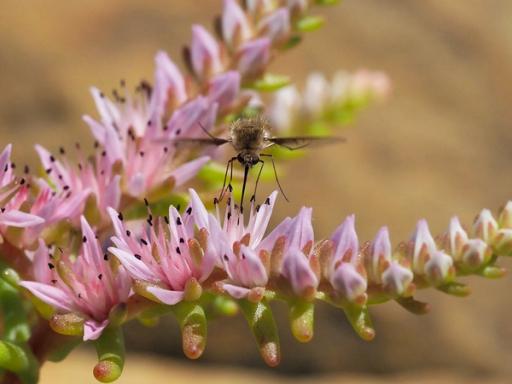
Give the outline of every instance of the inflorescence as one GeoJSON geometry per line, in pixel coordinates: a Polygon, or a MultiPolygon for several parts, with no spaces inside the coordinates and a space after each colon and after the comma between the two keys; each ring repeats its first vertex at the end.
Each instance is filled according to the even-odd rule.
{"type": "Polygon", "coordinates": [[[99,356],[93,375],[102,382],[117,380],[124,366],[123,324],[135,318],[147,324],[170,312],[178,319],[182,332],[184,354],[193,359],[200,357],[206,345],[207,313],[230,315],[242,310],[267,365],[274,366],[280,362],[279,339],[270,304],[275,299],[288,303],[292,333],[299,342],[312,340],[315,302],[322,301],[342,310],[357,334],[367,341],[375,336],[368,307],[392,300],[415,314],[425,313],[429,306],[414,299],[416,290],[430,287],[459,297],[469,294],[468,287],[457,280],[462,276],[502,277],[504,269],[496,265],[499,256],[512,256],[512,201],[495,217],[486,209],[479,214],[471,228],[465,228],[454,217],[443,235],[433,238],[426,221],[420,219],[410,239],[393,247],[387,227],[380,228],[374,239],[361,244],[355,228],[355,216],[348,216],[328,239],[315,239],[311,208],[303,207],[295,217],[288,217],[269,230],[269,223],[278,194],[274,192],[262,202],[251,200],[250,210],[243,213],[230,189],[224,203],[205,204],[221,178],[212,163],[223,154],[209,149],[176,146],[173,140],[180,137],[199,137],[206,132],[221,133],[229,122],[246,113],[262,113],[266,107],[260,92],[279,90],[267,112],[273,125],[282,132],[311,133],[314,126],[348,122],[361,107],[390,93],[389,79],[379,72],[338,73],[330,84],[318,73],[309,78],[303,94],[288,86],[289,78],[265,72],[275,55],[299,43],[302,34],[322,26],[323,18],[307,14],[313,4],[330,4],[333,0],[245,0],[224,0],[222,15],[215,21],[216,36],[201,26],[192,27],[192,43],[183,51],[188,74],[184,74],[165,52],[158,52],[153,85],[143,80],[132,93],[123,80],[110,98],[96,87],[91,90],[100,117],[83,117],[95,140],[92,155],[78,144],[72,152],[60,147],[55,153],[36,145],[42,171],[34,176],[26,168],[23,177],[17,176],[9,145],[0,153],[0,303],[4,315],[3,336],[0,342],[0,367],[6,369],[5,382],[36,383],[40,364],[47,360],[60,360],[81,341],[93,341],[99,356]],[[188,195],[179,193],[179,187],[199,178],[201,194],[190,188],[188,195]],[[31,299],[34,308],[23,305],[23,296],[31,299]]]}

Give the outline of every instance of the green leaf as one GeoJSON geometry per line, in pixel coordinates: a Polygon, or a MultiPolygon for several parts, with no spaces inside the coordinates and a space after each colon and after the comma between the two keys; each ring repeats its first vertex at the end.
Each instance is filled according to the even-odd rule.
{"type": "Polygon", "coordinates": [[[342,0],[315,0],[317,5],[326,5],[328,6],[337,4],[342,0]]]}
{"type": "Polygon", "coordinates": [[[218,295],[213,298],[212,304],[215,314],[226,316],[235,316],[238,312],[239,308],[236,302],[232,299],[228,297],[218,295]]]}
{"type": "Polygon", "coordinates": [[[416,300],[412,297],[405,297],[403,298],[397,298],[396,301],[399,304],[405,309],[410,312],[417,315],[422,315],[428,313],[430,309],[430,305],[427,303],[421,302],[416,300]]]}
{"type": "Polygon", "coordinates": [[[244,299],[239,301],[240,308],[241,308],[252,331],[257,343],[262,357],[266,364],[273,367],[278,365],[281,357],[280,352],[280,348],[279,337],[276,325],[270,306],[264,301],[254,303],[244,299]]]}
{"type": "Polygon", "coordinates": [[[259,91],[266,92],[273,92],[282,88],[290,84],[290,80],[289,76],[266,73],[263,78],[255,81],[252,87],[259,91]]]}
{"type": "Polygon", "coordinates": [[[38,365],[37,361],[28,349],[18,344],[6,341],[0,341],[0,367],[12,372],[18,376],[24,384],[33,384],[37,383],[39,374],[38,365]]]}
{"type": "Polygon", "coordinates": [[[96,349],[98,358],[98,362],[94,368],[93,372],[96,379],[101,382],[108,383],[115,381],[120,377],[124,366],[125,351],[124,342],[124,336],[120,327],[107,327],[102,333],[99,339],[94,342],[96,349]]]}
{"type": "Polygon", "coordinates": [[[30,328],[27,317],[26,311],[23,305],[24,302],[21,297],[17,289],[10,284],[4,279],[0,277],[0,306],[3,319],[3,339],[8,341],[17,342],[26,342],[30,336],[30,328]]]}
{"type": "Polygon", "coordinates": [[[6,341],[0,341],[0,367],[4,368],[12,372],[18,373],[28,368],[29,364],[29,360],[24,350],[19,346],[13,343],[6,341]]]}
{"type": "Polygon", "coordinates": [[[302,41],[302,38],[299,34],[290,36],[289,40],[283,44],[280,48],[283,50],[287,50],[292,48],[296,46],[302,41]]]}
{"type": "Polygon", "coordinates": [[[463,297],[468,296],[471,292],[469,287],[465,284],[460,283],[456,282],[450,282],[437,287],[437,289],[438,289],[448,294],[459,297],[463,297]]]}
{"type": "Polygon", "coordinates": [[[325,23],[325,19],[323,17],[319,16],[310,15],[304,17],[297,21],[296,25],[295,26],[299,31],[304,32],[309,32],[317,30],[322,27],[325,23]]]}
{"type": "Polygon", "coordinates": [[[375,333],[369,313],[368,308],[365,306],[361,307],[357,306],[350,306],[344,309],[345,315],[356,332],[363,340],[367,341],[371,341],[375,337],[375,333]]]}
{"type": "Polygon", "coordinates": [[[190,359],[196,359],[200,357],[204,351],[206,345],[207,331],[207,322],[205,313],[203,309],[199,304],[190,302],[182,302],[172,307],[173,311],[179,322],[182,334],[182,343],[184,354],[190,359]]]}
{"type": "Polygon", "coordinates": [[[505,268],[494,265],[488,265],[480,272],[481,276],[486,277],[484,278],[494,279],[503,277],[506,273],[507,272],[505,268]]]}
{"type": "Polygon", "coordinates": [[[309,341],[313,338],[314,328],[314,303],[305,301],[298,301],[291,304],[290,309],[289,315],[291,328],[292,333],[297,340],[304,343],[309,341]]]}

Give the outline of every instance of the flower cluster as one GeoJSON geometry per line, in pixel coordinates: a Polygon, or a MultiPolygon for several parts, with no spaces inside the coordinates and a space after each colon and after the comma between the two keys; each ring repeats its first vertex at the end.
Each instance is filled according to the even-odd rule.
{"type": "MultiPolygon", "coordinates": [[[[43,172],[38,176],[16,177],[9,144],[0,155],[0,304],[9,317],[3,324],[0,367],[18,375],[25,383],[36,383],[40,360],[63,357],[77,341],[93,341],[100,359],[93,372],[98,380],[109,383],[120,376],[124,362],[122,324],[136,317],[145,323],[169,312],[176,316],[182,329],[184,353],[191,358],[198,358],[205,349],[207,314],[232,314],[238,307],[244,314],[267,364],[274,366],[280,362],[279,341],[269,302],[280,299],[289,305],[292,332],[299,341],[309,341],[313,334],[314,303],[321,300],[343,310],[356,332],[367,341],[375,336],[369,316],[368,306],[393,300],[414,313],[423,313],[427,307],[413,298],[417,289],[431,287],[456,296],[468,294],[468,288],[456,280],[460,275],[502,276],[505,270],[496,265],[498,256],[512,256],[512,201],[507,204],[496,219],[487,209],[479,213],[471,229],[465,229],[455,217],[444,234],[433,238],[426,221],[420,219],[410,239],[393,248],[387,227],[381,228],[373,240],[362,244],[357,235],[354,215],[348,216],[327,239],[315,239],[311,208],[303,207],[295,217],[287,217],[269,231],[269,224],[278,193],[274,192],[258,206],[254,198],[248,211],[237,205],[230,185],[224,210],[216,198],[212,210],[192,188],[188,196],[177,196],[187,203],[183,211],[175,204],[173,190],[194,178],[205,164],[218,154],[209,150],[178,145],[181,139],[221,133],[229,122],[256,106],[265,107],[258,91],[276,90],[287,84],[287,78],[264,73],[273,57],[298,42],[302,33],[321,26],[322,18],[306,15],[311,4],[328,4],[334,0],[226,0],[214,36],[201,26],[193,26],[191,44],[183,51],[189,74],[182,73],[165,52],[158,52],[153,84],[143,81],[131,93],[123,80],[110,98],[97,88],[91,90],[99,117],[83,116],[95,140],[92,156],[77,144],[73,154],[60,147],[57,155],[36,144],[43,172]],[[30,298],[42,317],[36,318],[21,299],[20,291],[30,298]],[[57,334],[72,336],[72,341],[55,339],[57,334]],[[166,216],[161,214],[162,207],[170,207],[166,216]],[[46,332],[47,320],[54,332],[46,332]]],[[[381,72],[359,71],[352,74],[337,73],[331,83],[318,73],[310,77],[302,95],[292,86],[278,91],[268,114],[275,129],[300,134],[325,133],[324,126],[347,121],[360,106],[389,94],[389,80],[381,72]]]]}
{"type": "Polygon", "coordinates": [[[269,108],[269,117],[276,130],[286,132],[293,128],[298,128],[307,131],[308,125],[318,124],[323,121],[338,123],[342,123],[351,118],[355,111],[373,100],[380,100],[387,97],[391,91],[390,81],[386,74],[379,71],[359,70],[353,73],[339,71],[335,73],[330,83],[322,73],[314,73],[308,76],[303,92],[299,92],[296,86],[291,85],[283,88],[274,93],[273,101],[269,108]]]}
{"type": "Polygon", "coordinates": [[[11,160],[12,145],[8,145],[0,154],[0,235],[5,235],[8,227],[25,228],[38,225],[44,222],[41,218],[31,214],[26,213],[20,210],[22,204],[26,201],[28,193],[28,187],[25,179],[16,177],[13,172],[15,165],[11,160]]]}
{"type": "MultiPolygon", "coordinates": [[[[302,208],[296,216],[287,218],[268,232],[268,227],[278,192],[272,193],[260,207],[253,204],[246,217],[230,196],[223,213],[216,201],[216,213],[210,213],[194,190],[190,190],[190,203],[181,214],[176,207],[170,206],[168,217],[155,217],[149,212],[145,224],[127,222],[121,213],[108,208],[115,234],[106,254],[101,247],[96,235],[85,219],[81,217],[82,245],[76,256],[59,249],[48,247],[41,241],[38,250],[27,255],[33,260],[35,281],[22,281],[20,285],[26,288],[37,298],[52,307],[50,324],[55,331],[67,335],[80,335],[85,340],[96,340],[108,326],[118,326],[127,320],[126,314],[143,316],[152,305],[176,308],[177,316],[185,307],[204,314],[202,304],[207,297],[223,295],[236,301],[249,317],[258,315],[258,311],[269,311],[268,302],[274,299],[285,300],[293,308],[299,304],[313,309],[315,300],[321,300],[342,309],[358,334],[369,341],[375,335],[368,313],[369,305],[395,300],[413,313],[423,313],[427,307],[412,298],[418,288],[433,287],[450,294],[463,295],[468,293],[467,288],[456,280],[460,275],[477,274],[487,277],[501,276],[505,270],[495,265],[497,256],[512,256],[512,201],[505,206],[496,220],[488,210],[483,210],[477,217],[470,232],[463,228],[456,217],[452,219],[446,232],[434,240],[425,220],[420,220],[410,240],[399,244],[393,251],[387,227],[381,228],[373,240],[360,245],[353,215],[347,217],[328,239],[315,240],[311,208],[302,208]]],[[[312,337],[312,316],[306,319],[298,317],[291,325],[298,340],[307,341],[312,337]]],[[[198,357],[204,348],[205,329],[191,340],[184,340],[184,349],[188,356],[198,357]]],[[[279,361],[278,346],[270,350],[262,347],[262,356],[272,366],[279,361]]],[[[259,327],[252,330],[265,339],[271,339],[272,329],[270,324],[268,329],[259,327]]]]}

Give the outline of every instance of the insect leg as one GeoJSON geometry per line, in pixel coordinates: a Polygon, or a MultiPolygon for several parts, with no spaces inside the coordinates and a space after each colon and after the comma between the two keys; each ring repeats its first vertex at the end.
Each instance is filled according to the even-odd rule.
{"type": "Polygon", "coordinates": [[[257,178],[255,184],[254,192],[252,198],[251,196],[251,201],[255,201],[256,199],[256,194],[258,185],[260,178],[264,165],[265,162],[263,160],[259,159],[259,161],[257,161],[261,163],[261,165],[260,170],[259,170],[257,178]]]}
{"type": "Polygon", "coordinates": [[[284,191],[279,181],[276,169],[274,160],[272,155],[270,154],[260,154],[260,156],[262,156],[269,157],[271,160],[273,168],[276,181],[281,192],[286,201],[289,202],[289,200],[284,192],[284,191]]]}
{"type": "Polygon", "coordinates": [[[246,164],[244,168],[244,176],[242,190],[241,200],[240,205],[241,213],[243,213],[243,209],[244,195],[246,186],[247,178],[250,166],[246,164]]]}
{"type": "Polygon", "coordinates": [[[222,187],[221,192],[218,199],[221,202],[224,196],[226,187],[226,183],[228,171],[230,168],[231,166],[231,173],[230,178],[229,185],[231,185],[232,176],[233,168],[233,161],[236,160],[236,157],[234,157],[229,160],[228,160],[227,164],[224,178],[222,187]]]}
{"type": "Polygon", "coordinates": [[[219,139],[218,138],[212,135],[204,126],[200,121],[198,121],[198,125],[200,126],[204,133],[206,133],[211,139],[215,140],[219,139]]]}

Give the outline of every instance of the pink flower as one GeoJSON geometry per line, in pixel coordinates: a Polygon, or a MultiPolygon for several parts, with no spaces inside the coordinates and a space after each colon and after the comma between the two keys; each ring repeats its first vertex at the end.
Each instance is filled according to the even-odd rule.
{"type": "Polygon", "coordinates": [[[261,247],[265,247],[270,253],[276,246],[279,239],[283,239],[282,250],[282,261],[274,260],[275,272],[283,276],[290,284],[294,295],[299,296],[311,296],[315,291],[319,283],[319,272],[313,268],[313,263],[318,263],[313,249],[314,243],[314,237],[312,223],[311,224],[312,209],[303,207],[296,217],[284,221],[273,230],[262,242],[261,247]]]}
{"type": "Polygon", "coordinates": [[[81,217],[81,224],[83,239],[82,247],[76,258],[67,253],[59,253],[49,248],[40,240],[39,247],[35,253],[28,255],[33,259],[35,281],[22,281],[20,285],[26,288],[35,296],[52,307],[59,313],[74,313],[83,318],[83,340],[96,340],[108,324],[110,311],[118,304],[125,303],[129,296],[131,287],[131,281],[124,268],[119,266],[114,273],[106,255],[102,250],[94,232],[85,219],[81,217]]]}
{"type": "Polygon", "coordinates": [[[366,295],[367,283],[366,274],[360,262],[359,245],[357,234],[355,230],[355,218],[352,214],[340,225],[334,233],[331,238],[334,244],[334,250],[333,255],[328,265],[328,278],[336,293],[347,300],[361,303],[366,300],[366,295]]]}
{"type": "Polygon", "coordinates": [[[20,210],[21,206],[26,200],[28,196],[28,188],[24,179],[18,179],[13,172],[14,165],[10,159],[12,147],[10,144],[0,153],[0,233],[4,231],[7,227],[13,227],[24,228],[36,226],[43,223],[44,219],[35,215],[24,212],[20,210]]]}
{"type": "Polygon", "coordinates": [[[59,159],[40,145],[36,145],[36,150],[39,155],[41,163],[47,173],[46,177],[54,187],[50,187],[47,181],[42,179],[36,180],[36,185],[40,188],[31,212],[40,214],[52,224],[64,219],[76,224],[80,215],[83,214],[86,199],[92,194],[94,198],[97,210],[101,216],[108,205],[118,205],[121,199],[120,176],[115,174],[111,163],[104,152],[96,152],[94,162],[86,161],[80,154],[78,164],[74,165],[70,163],[66,156],[63,148],[60,149],[60,155],[59,159]]]}
{"type": "Polygon", "coordinates": [[[183,300],[186,294],[187,284],[198,282],[204,282],[210,275],[218,260],[218,256],[215,245],[218,240],[207,231],[207,223],[197,218],[205,215],[204,206],[193,204],[186,209],[184,216],[180,214],[175,207],[171,206],[165,224],[160,218],[155,224],[151,215],[148,219],[149,225],[140,234],[131,233],[122,221],[122,216],[112,209],[108,209],[117,235],[111,239],[116,247],[108,248],[110,252],[115,255],[140,287],[137,292],[143,295],[169,305],[175,304],[183,300]]]}
{"type": "Polygon", "coordinates": [[[412,240],[412,248],[409,255],[412,262],[412,269],[415,274],[424,276],[431,284],[436,285],[451,281],[455,275],[455,271],[453,267],[453,257],[442,250],[439,250],[429,230],[427,220],[420,220],[417,224],[416,230],[413,235],[412,240]]]}
{"type": "Polygon", "coordinates": [[[222,71],[223,67],[221,56],[221,50],[219,44],[211,34],[203,27],[199,25],[192,26],[192,40],[190,50],[190,57],[192,68],[196,76],[200,79],[208,79],[209,77],[222,71]]]}
{"type": "Polygon", "coordinates": [[[210,103],[216,103],[222,111],[228,108],[236,101],[240,91],[240,84],[241,80],[240,75],[237,71],[230,71],[214,76],[210,81],[208,87],[208,93],[207,95],[210,103]]]}
{"type": "Polygon", "coordinates": [[[414,286],[411,284],[413,280],[413,274],[409,267],[409,263],[393,256],[391,246],[388,229],[384,227],[380,229],[375,238],[365,249],[363,253],[363,260],[368,276],[368,283],[380,288],[393,296],[401,296],[408,293],[412,293],[414,286]]]}
{"type": "Polygon", "coordinates": [[[224,0],[224,4],[221,22],[222,34],[223,40],[230,48],[235,49],[242,43],[249,39],[252,35],[251,25],[250,24],[247,16],[240,6],[237,0],[224,0]]]}
{"type": "Polygon", "coordinates": [[[290,19],[290,13],[288,8],[284,7],[276,10],[264,17],[258,24],[258,30],[260,34],[265,36],[269,38],[273,43],[277,43],[281,42],[286,39],[289,35],[291,30],[290,19]]]}
{"type": "Polygon", "coordinates": [[[208,229],[212,237],[217,239],[217,255],[222,264],[222,268],[226,271],[229,278],[218,285],[233,297],[238,299],[246,297],[252,293],[257,296],[261,296],[263,289],[268,281],[269,275],[269,266],[267,262],[269,257],[268,249],[263,248],[262,241],[270,219],[277,195],[277,192],[272,193],[261,206],[256,207],[253,202],[249,213],[249,217],[246,225],[244,214],[229,196],[228,203],[222,220],[217,204],[216,216],[211,214],[207,215],[202,203],[194,191],[191,191],[192,205],[204,208],[195,210],[203,214],[198,218],[201,222],[208,223],[208,229]]]}
{"type": "Polygon", "coordinates": [[[242,45],[237,54],[237,68],[238,70],[244,78],[252,78],[260,76],[263,72],[270,60],[271,39],[264,37],[254,40],[252,40],[242,45]]]}

